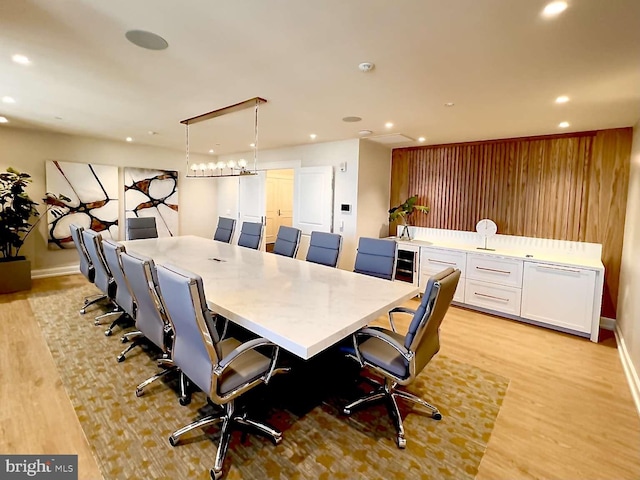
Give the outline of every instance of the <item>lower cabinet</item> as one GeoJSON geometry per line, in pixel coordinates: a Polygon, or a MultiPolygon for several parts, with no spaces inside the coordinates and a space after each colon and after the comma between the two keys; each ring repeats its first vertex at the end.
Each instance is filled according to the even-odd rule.
{"type": "Polygon", "coordinates": [[[596,271],[566,266],[529,262],[525,262],[524,271],[521,316],[524,318],[583,333],[591,333],[596,289],[596,271]]]}
{"type": "Polygon", "coordinates": [[[520,316],[521,292],[520,288],[502,285],[492,284],[467,278],[465,286],[465,292],[464,303],[470,305],[476,306],[494,311],[516,316],[520,316]]]}

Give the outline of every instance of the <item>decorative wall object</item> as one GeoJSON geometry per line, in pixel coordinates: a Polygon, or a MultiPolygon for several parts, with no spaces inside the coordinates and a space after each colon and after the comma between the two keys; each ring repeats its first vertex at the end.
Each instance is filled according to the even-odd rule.
{"type": "Polygon", "coordinates": [[[46,161],[46,187],[48,192],[61,193],[72,200],[68,201],[58,200],[48,213],[48,244],[50,249],[75,248],[70,234],[69,225],[73,223],[100,232],[104,238],[118,240],[118,214],[119,210],[118,191],[118,167],[110,166],[54,161],[46,161]]]}
{"type": "MultiPolygon", "coordinates": [[[[431,207],[431,214],[417,217],[416,226],[471,231],[478,220],[489,217],[495,221],[501,234],[597,243],[603,244],[602,260],[606,271],[602,314],[615,319],[615,304],[617,300],[629,177],[632,128],[615,129],[559,135],[397,149],[393,149],[390,205],[394,205],[413,194],[418,195],[420,202],[431,207]]],[[[391,231],[394,235],[397,227],[392,224],[391,231]]]]}
{"type": "Polygon", "coordinates": [[[178,171],[157,170],[136,168],[124,168],[124,186],[125,214],[126,218],[135,217],[155,217],[159,237],[174,236],[178,234],[178,171]]]}

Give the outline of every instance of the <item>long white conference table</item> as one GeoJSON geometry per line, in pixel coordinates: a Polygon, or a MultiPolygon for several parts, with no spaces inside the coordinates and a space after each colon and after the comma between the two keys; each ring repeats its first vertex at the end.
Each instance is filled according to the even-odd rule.
{"type": "Polygon", "coordinates": [[[341,340],[394,307],[417,295],[418,288],[408,283],[388,281],[338,269],[193,236],[182,236],[153,239],[124,241],[127,251],[151,257],[156,264],[171,264],[200,275],[203,281],[207,302],[210,309],[258,335],[266,338],[288,351],[304,359],[308,359],[341,340]]]}

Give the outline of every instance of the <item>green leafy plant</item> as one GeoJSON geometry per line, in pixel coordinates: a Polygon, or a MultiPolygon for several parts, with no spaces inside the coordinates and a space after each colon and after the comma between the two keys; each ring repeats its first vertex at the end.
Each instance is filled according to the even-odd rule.
{"type": "MultiPolygon", "coordinates": [[[[20,172],[10,167],[4,172],[0,173],[0,261],[7,261],[23,259],[19,254],[20,250],[26,239],[37,225],[41,218],[37,208],[38,204],[31,199],[24,189],[32,182],[30,174],[20,172]],[[32,218],[38,218],[35,222],[31,223],[32,218]]],[[[71,201],[68,197],[61,194],[55,195],[47,193],[43,201],[48,205],[45,214],[57,200],[71,201]]]]}
{"type": "Polygon", "coordinates": [[[411,216],[417,211],[428,213],[430,209],[428,207],[416,204],[418,200],[418,196],[414,195],[401,204],[389,210],[389,221],[401,220],[402,225],[406,226],[410,224],[411,216]]]}

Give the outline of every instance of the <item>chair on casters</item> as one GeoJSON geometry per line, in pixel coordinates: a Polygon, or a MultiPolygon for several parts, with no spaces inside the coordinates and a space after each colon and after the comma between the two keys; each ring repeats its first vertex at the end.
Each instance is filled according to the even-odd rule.
{"type": "MultiPolygon", "coordinates": [[[[163,369],[157,374],[144,381],[136,387],[135,394],[139,397],[144,394],[144,388],[159,379],[170,373],[181,373],[172,358],[171,351],[173,336],[173,327],[164,312],[158,290],[155,265],[152,259],[122,250],[119,254],[122,266],[133,296],[136,307],[135,325],[138,330],[124,335],[122,339],[123,344],[131,340],[130,345],[122,352],[117,357],[118,362],[123,362],[127,353],[147,339],[163,351],[162,356],[158,361],[158,366],[163,369]]],[[[191,398],[187,391],[187,381],[182,374],[180,380],[180,405],[189,405],[191,398]]]]}
{"type": "Polygon", "coordinates": [[[205,392],[210,402],[223,408],[221,413],[205,417],[175,431],[169,438],[170,445],[177,446],[183,435],[197,428],[205,428],[221,422],[221,433],[214,465],[210,472],[212,480],[222,477],[223,462],[230,442],[232,425],[237,424],[246,427],[251,427],[268,436],[277,444],[282,440],[282,433],[267,425],[248,418],[245,412],[236,407],[236,399],[258,385],[269,382],[273,375],[287,370],[275,367],[280,348],[262,337],[243,343],[232,337],[221,340],[212,323],[211,314],[207,307],[201,277],[173,266],[157,265],[157,272],[161,296],[165,307],[174,327],[173,360],[189,379],[205,392]],[[272,354],[268,357],[257,351],[257,347],[270,347],[272,354]]]}
{"type": "Polygon", "coordinates": [[[397,243],[391,240],[360,237],[355,263],[354,272],[389,280],[393,280],[395,273],[397,254],[397,243]]]}
{"type": "Polygon", "coordinates": [[[243,222],[240,235],[237,242],[238,246],[246,247],[257,250],[259,249],[261,244],[263,232],[263,227],[262,223],[258,222],[243,222]]]}
{"type": "MultiPolygon", "coordinates": [[[[79,258],[79,267],[80,271],[90,283],[95,283],[95,270],[92,264],[83,241],[82,233],[85,229],[83,227],[74,224],[70,224],[70,232],[75,246],[78,252],[79,258]]],[[[107,299],[107,296],[103,294],[95,294],[84,298],[84,303],[80,313],[84,315],[88,306],[107,299]]]]}
{"type": "Polygon", "coordinates": [[[120,254],[125,251],[125,246],[107,239],[102,239],[102,249],[105,261],[116,285],[114,300],[115,304],[123,311],[123,315],[127,316],[129,320],[134,321],[136,316],[134,301],[131,292],[129,285],[124,273],[120,259],[120,254]]]}
{"type": "Polygon", "coordinates": [[[153,238],[157,238],[158,236],[155,217],[132,217],[126,219],[126,239],[131,240],[153,238]]]}
{"type": "Polygon", "coordinates": [[[279,228],[274,246],[273,253],[276,254],[292,258],[296,257],[299,246],[301,234],[301,230],[292,227],[284,226],[280,226],[279,228]]]}
{"type": "Polygon", "coordinates": [[[235,228],[236,220],[234,219],[223,217],[219,217],[218,224],[214,236],[213,240],[220,241],[226,243],[231,243],[233,236],[235,228]]]}
{"type": "Polygon", "coordinates": [[[439,350],[439,328],[453,298],[460,276],[461,271],[449,268],[429,278],[419,309],[414,311],[403,307],[394,308],[389,313],[392,330],[378,327],[366,327],[353,334],[353,346],[348,356],[356,360],[363,367],[370,367],[384,377],[384,384],[380,385],[376,390],[344,407],[344,414],[349,415],[356,409],[374,401],[386,399],[391,416],[394,421],[397,432],[397,444],[399,448],[406,448],[405,432],[396,399],[401,398],[421,405],[430,410],[434,419],[439,420],[443,417],[437,408],[418,397],[404,390],[398,390],[397,385],[410,385],[439,350]],[[392,319],[395,313],[414,314],[406,336],[396,332],[392,319]]]}
{"type": "Polygon", "coordinates": [[[338,261],[342,246],[342,236],[338,234],[315,231],[311,232],[310,243],[306,258],[306,261],[333,267],[337,266],[338,261]]]}

